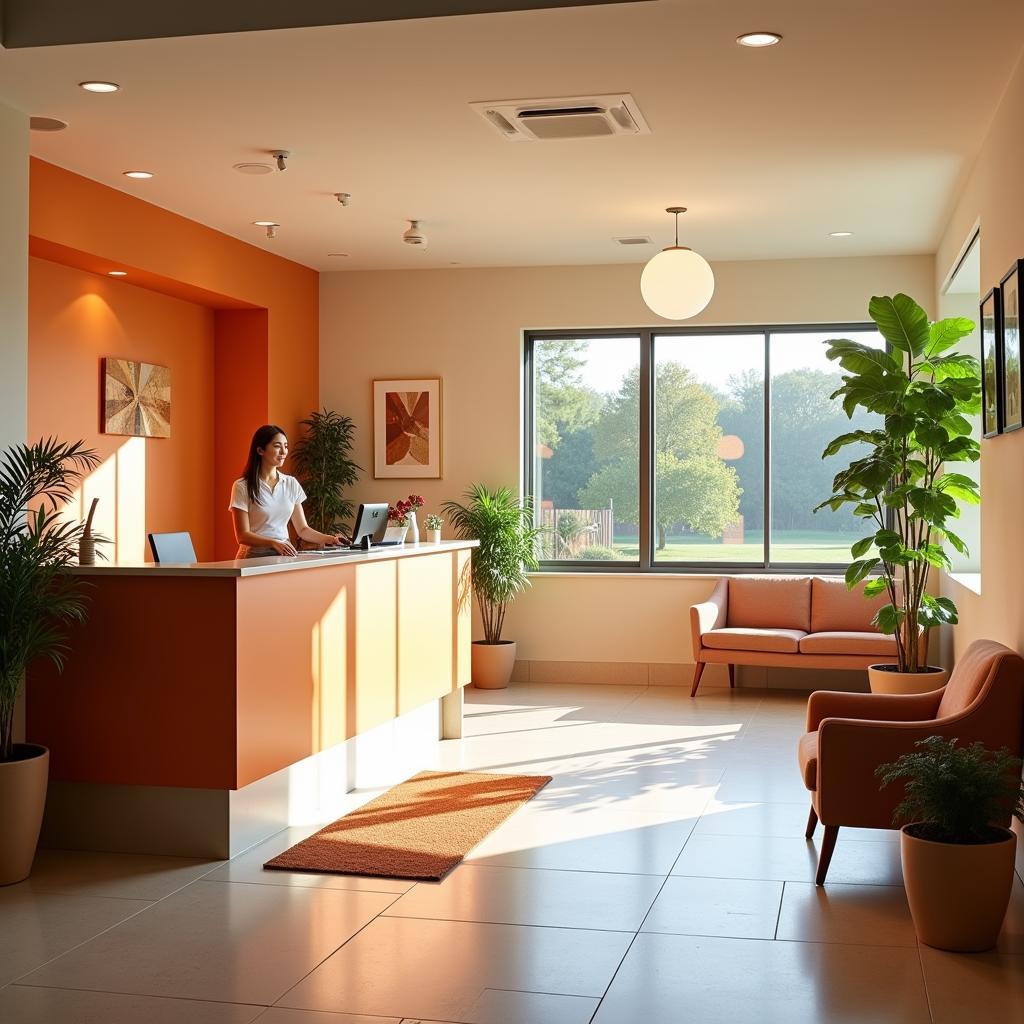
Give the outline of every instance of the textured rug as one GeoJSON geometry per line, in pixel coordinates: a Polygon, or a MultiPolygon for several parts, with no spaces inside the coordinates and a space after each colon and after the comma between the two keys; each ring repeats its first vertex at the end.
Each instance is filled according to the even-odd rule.
{"type": "Polygon", "coordinates": [[[424,772],[416,775],[312,835],[266,863],[268,869],[369,875],[419,880],[440,880],[479,842],[550,781],[552,777],[463,772],[424,772]]]}

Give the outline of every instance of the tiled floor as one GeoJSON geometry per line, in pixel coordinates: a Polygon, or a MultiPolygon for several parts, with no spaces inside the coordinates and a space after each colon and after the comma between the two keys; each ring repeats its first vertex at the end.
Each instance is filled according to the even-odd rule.
{"type": "Polygon", "coordinates": [[[551,774],[553,782],[487,839],[441,884],[262,871],[262,863],[313,830],[291,828],[225,865],[158,857],[42,852],[30,881],[0,890],[0,1020],[5,1024],[381,1024],[416,1021],[464,1024],[676,1024],[933,1022],[1024,1021],[1024,890],[1018,878],[999,948],[989,954],[962,957],[918,946],[904,896],[896,835],[851,829],[842,831],[825,889],[813,886],[816,848],[802,839],[808,804],[795,763],[795,742],[802,729],[805,695],[773,691],[705,692],[695,702],[677,688],[526,684],[501,692],[467,691],[467,738],[443,744],[433,767],[551,774]]]}

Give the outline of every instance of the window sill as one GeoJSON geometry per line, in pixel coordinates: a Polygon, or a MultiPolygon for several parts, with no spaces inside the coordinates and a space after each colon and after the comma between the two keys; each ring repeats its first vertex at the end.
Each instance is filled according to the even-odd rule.
{"type": "Polygon", "coordinates": [[[947,573],[948,578],[962,587],[980,596],[982,592],[981,585],[981,573],[972,573],[962,572],[960,573],[947,573]]]}
{"type": "Polygon", "coordinates": [[[550,578],[630,579],[639,580],[717,579],[722,577],[746,575],[787,576],[831,576],[842,577],[843,570],[830,571],[809,569],[795,569],[791,571],[772,569],[739,570],[725,567],[721,569],[710,568],[705,571],[684,570],[680,571],[664,570],[636,571],[583,571],[570,569],[564,570],[551,569],[526,573],[531,580],[550,578]]]}

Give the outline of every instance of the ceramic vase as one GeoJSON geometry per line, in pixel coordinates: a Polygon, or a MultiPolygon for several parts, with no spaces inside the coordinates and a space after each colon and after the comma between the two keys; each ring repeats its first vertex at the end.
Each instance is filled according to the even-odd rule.
{"type": "Polygon", "coordinates": [[[415,544],[419,542],[420,538],[417,518],[415,510],[408,513],[408,540],[415,544]]]}

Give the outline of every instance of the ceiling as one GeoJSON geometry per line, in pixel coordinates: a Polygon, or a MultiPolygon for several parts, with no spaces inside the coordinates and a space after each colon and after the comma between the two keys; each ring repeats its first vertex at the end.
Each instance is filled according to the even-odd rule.
{"type": "Polygon", "coordinates": [[[764,0],[654,0],[642,3],[0,51],[0,99],[26,111],[69,121],[64,133],[32,135],[32,153],[319,270],[641,262],[672,239],[668,205],[687,205],[679,239],[714,260],[934,252],[957,183],[968,169],[1024,44],[1024,3],[1008,0],[860,0],[856,3],[776,0],[766,16],[764,0]],[[649,136],[509,143],[470,108],[471,101],[631,92],[652,131],[649,136]],[[293,152],[287,171],[248,177],[232,169],[237,162],[264,160],[278,147],[293,152]],[[767,28],[784,34],[782,45],[757,51],[735,45],[737,33],[767,28]],[[430,241],[425,251],[401,243],[406,218],[418,218],[430,241]],[[122,91],[107,96],[86,94],[75,84],[86,79],[116,80],[122,91]],[[655,246],[620,248],[614,237],[648,234],[655,246]],[[157,173],[151,181],[129,181],[120,172],[140,167],[157,173]],[[252,220],[279,221],[279,237],[270,241],[252,220]],[[345,209],[332,196],[341,190],[354,196],[345,209]],[[829,238],[836,229],[855,232],[849,239],[829,238]]]}

